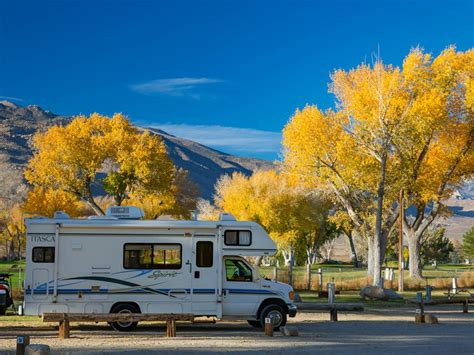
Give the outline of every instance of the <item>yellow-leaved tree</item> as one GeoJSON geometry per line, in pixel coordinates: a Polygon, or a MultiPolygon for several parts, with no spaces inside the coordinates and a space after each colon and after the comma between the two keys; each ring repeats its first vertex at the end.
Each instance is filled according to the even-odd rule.
{"type": "Polygon", "coordinates": [[[224,176],[216,183],[216,205],[222,210],[233,214],[237,219],[254,221],[262,225],[277,244],[284,257],[286,265],[293,266],[294,262],[296,239],[302,237],[307,237],[308,255],[308,261],[313,257],[312,253],[316,253],[316,248],[320,234],[324,234],[323,228],[328,212],[328,204],[315,194],[301,187],[292,186],[284,175],[280,174],[273,170],[255,172],[252,176],[248,177],[240,173],[235,173],[231,176],[224,176]]]}
{"type": "MultiPolygon", "coordinates": [[[[472,50],[465,52],[457,52],[450,47],[434,60],[417,48],[412,50],[405,60],[403,68],[386,65],[379,59],[372,66],[363,64],[350,71],[337,70],[333,73],[329,91],[335,94],[337,111],[322,112],[314,106],[308,106],[294,115],[284,130],[285,171],[293,179],[314,188],[328,187],[352,221],[353,225],[364,233],[368,233],[369,271],[375,285],[381,285],[381,264],[384,258],[388,234],[398,218],[397,195],[402,188],[408,191],[410,204],[417,206],[418,212],[410,229],[417,229],[417,224],[424,227],[418,231],[420,236],[442,209],[441,200],[449,195],[450,187],[472,175],[472,74],[472,50]],[[430,204],[431,212],[427,214],[426,209],[430,204]]],[[[419,257],[419,250],[410,242],[413,258],[419,257]]]]}
{"type": "MultiPolygon", "coordinates": [[[[33,139],[34,153],[25,171],[25,177],[35,188],[27,202],[32,210],[41,209],[39,193],[46,199],[51,190],[62,191],[61,199],[73,198],[84,202],[98,214],[103,214],[104,210],[98,202],[98,195],[105,193],[112,197],[116,205],[120,205],[126,201],[144,208],[148,216],[155,216],[167,212],[187,216],[190,212],[184,209],[190,204],[181,194],[191,190],[182,189],[186,174],[176,169],[169,158],[164,144],[160,137],[147,131],[140,131],[132,125],[124,115],[116,114],[111,118],[94,113],[90,116],[77,116],[68,125],[52,127],[43,133],[37,133],[33,139]],[[185,206],[179,205],[184,201],[188,204],[185,206]]],[[[196,196],[189,196],[192,201],[196,196]]]]}
{"type": "Polygon", "coordinates": [[[463,52],[456,51],[454,47],[449,47],[435,58],[418,48],[414,49],[404,60],[403,69],[407,90],[413,98],[410,113],[404,122],[403,133],[395,141],[395,150],[399,164],[403,173],[401,177],[406,196],[407,205],[416,212],[405,213],[404,224],[404,232],[408,240],[410,275],[415,278],[422,278],[421,245],[423,234],[438,216],[450,213],[445,202],[463,182],[474,175],[474,101],[473,97],[474,75],[474,49],[463,52]]]}

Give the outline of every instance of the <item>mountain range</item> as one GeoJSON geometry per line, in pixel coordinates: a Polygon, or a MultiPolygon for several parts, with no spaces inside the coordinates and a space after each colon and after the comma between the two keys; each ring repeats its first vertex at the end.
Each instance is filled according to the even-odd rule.
{"type": "MultiPolygon", "coordinates": [[[[249,175],[257,169],[268,169],[272,167],[272,162],[260,159],[239,157],[221,152],[193,141],[174,136],[162,130],[154,128],[141,127],[161,137],[166,145],[169,155],[176,167],[187,170],[192,181],[198,185],[202,198],[212,199],[215,183],[222,174],[231,174],[236,171],[249,175]]],[[[9,161],[21,167],[25,166],[32,154],[31,139],[35,132],[46,130],[49,126],[66,124],[70,121],[71,117],[57,115],[36,105],[20,106],[8,101],[0,101],[0,152],[6,155],[9,161]]]]}
{"type": "MultiPolygon", "coordinates": [[[[192,180],[198,185],[202,198],[212,199],[215,183],[222,174],[231,174],[236,171],[249,175],[257,169],[268,169],[274,166],[272,162],[260,159],[239,157],[221,152],[193,141],[174,136],[162,130],[154,128],[140,127],[148,130],[162,138],[167,148],[170,157],[176,166],[188,171],[192,180]]],[[[52,125],[65,124],[70,121],[71,117],[58,115],[34,105],[20,106],[8,101],[0,101],[0,153],[4,153],[10,161],[20,168],[24,167],[32,154],[31,139],[35,132],[45,130],[52,125]]],[[[474,180],[470,180],[447,201],[453,215],[438,222],[447,227],[447,235],[452,239],[460,240],[463,234],[474,225],[474,180]]]]}

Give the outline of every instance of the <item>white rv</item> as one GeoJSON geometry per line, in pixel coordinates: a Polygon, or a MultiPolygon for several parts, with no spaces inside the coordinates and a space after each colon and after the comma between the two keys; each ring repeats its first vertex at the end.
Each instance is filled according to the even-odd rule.
{"type": "MultiPolygon", "coordinates": [[[[110,207],[104,217],[91,217],[87,219],[71,219],[63,213],[57,213],[55,218],[26,218],[27,241],[24,310],[27,315],[40,315],[47,312],[102,313],[130,312],[135,313],[191,313],[197,316],[211,316],[220,318],[246,319],[253,327],[262,327],[266,317],[273,317],[276,328],[285,324],[288,315],[293,318],[296,314],[296,307],[292,302],[293,290],[289,285],[269,280],[260,276],[257,271],[243,256],[268,256],[276,253],[276,246],[262,227],[256,223],[236,221],[230,214],[222,214],[219,221],[186,221],[140,220],[144,213],[136,207],[110,207]]],[[[118,330],[132,330],[137,323],[113,323],[113,327],[118,330]]]]}

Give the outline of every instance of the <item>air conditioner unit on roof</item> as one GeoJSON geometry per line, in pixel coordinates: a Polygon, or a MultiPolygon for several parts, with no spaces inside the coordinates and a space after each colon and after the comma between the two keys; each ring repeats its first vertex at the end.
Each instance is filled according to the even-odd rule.
{"type": "Polygon", "coordinates": [[[109,217],[114,217],[120,219],[140,219],[145,217],[143,210],[137,207],[133,206],[112,206],[107,208],[106,212],[106,216],[109,217]]]}

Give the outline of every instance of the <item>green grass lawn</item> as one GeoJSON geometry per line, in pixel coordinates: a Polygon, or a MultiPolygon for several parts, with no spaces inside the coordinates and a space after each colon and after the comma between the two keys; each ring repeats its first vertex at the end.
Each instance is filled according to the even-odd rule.
{"type": "MultiPolygon", "coordinates": [[[[355,268],[351,265],[320,264],[316,264],[311,267],[312,272],[317,272],[319,268],[321,268],[325,279],[330,281],[333,277],[336,280],[348,280],[368,277],[367,276],[367,272],[365,268],[355,268]]],[[[474,272],[474,265],[463,265],[441,264],[435,269],[430,265],[426,265],[423,270],[423,276],[426,278],[449,278],[457,276],[461,273],[468,271],[474,272]]],[[[306,277],[306,266],[295,266],[293,269],[293,277],[306,277]]],[[[261,274],[271,278],[273,277],[273,267],[260,267],[261,274]]],[[[288,271],[284,268],[279,268],[278,272],[285,275],[288,271]]],[[[390,267],[394,268],[394,272],[397,272],[397,264],[391,264],[390,267]]],[[[407,269],[404,273],[408,274],[407,269]]]]}

